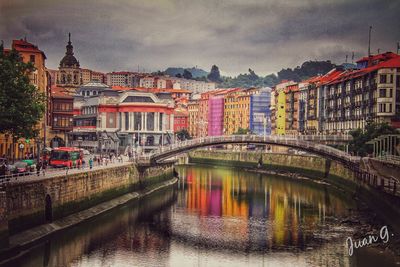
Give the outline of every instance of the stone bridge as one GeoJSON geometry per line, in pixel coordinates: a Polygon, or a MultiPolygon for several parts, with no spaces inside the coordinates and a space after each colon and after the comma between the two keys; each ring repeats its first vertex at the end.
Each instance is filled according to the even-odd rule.
{"type": "Polygon", "coordinates": [[[351,140],[351,137],[346,135],[338,136],[315,135],[289,136],[284,136],[272,135],[268,136],[248,135],[235,135],[231,136],[215,136],[183,141],[167,146],[165,146],[151,153],[139,157],[139,162],[144,165],[155,165],[160,163],[167,159],[198,148],[221,145],[232,144],[250,144],[275,145],[288,147],[318,155],[325,158],[337,161],[352,169],[359,164],[361,158],[352,156],[345,152],[326,145],[324,143],[335,142],[347,142],[351,140]]]}

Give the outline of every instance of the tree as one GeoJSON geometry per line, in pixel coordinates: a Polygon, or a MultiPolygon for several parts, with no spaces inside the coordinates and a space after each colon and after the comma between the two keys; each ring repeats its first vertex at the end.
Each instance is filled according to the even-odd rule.
{"type": "MultiPolygon", "coordinates": [[[[4,52],[3,43],[0,46],[0,133],[12,135],[13,144],[13,150],[16,142],[19,138],[32,138],[37,136],[39,132],[37,125],[43,115],[45,108],[45,95],[38,90],[34,85],[30,84],[29,73],[35,70],[33,63],[24,63],[21,58],[18,52],[14,49],[7,53],[4,52]]],[[[14,150],[12,153],[14,159],[14,150]]]]}
{"type": "Polygon", "coordinates": [[[193,78],[191,72],[186,69],[185,69],[183,73],[183,78],[188,79],[192,79],[193,78]]]}
{"type": "Polygon", "coordinates": [[[176,133],[177,135],[178,140],[182,141],[190,139],[192,139],[192,138],[189,133],[186,129],[183,129],[181,130],[176,133]]]}
{"type": "Polygon", "coordinates": [[[246,129],[239,127],[239,130],[238,128],[237,132],[234,133],[234,135],[238,135],[251,134],[251,133],[250,129],[246,128],[246,129]]]}
{"type": "Polygon", "coordinates": [[[218,83],[222,82],[221,76],[220,75],[219,68],[215,65],[213,65],[210,72],[207,77],[210,81],[218,83]]]}
{"type": "Polygon", "coordinates": [[[175,77],[180,78],[182,78],[182,75],[179,73],[175,75],[175,77]]]}
{"type": "Polygon", "coordinates": [[[385,134],[398,134],[397,130],[386,123],[380,123],[380,124],[369,121],[365,127],[364,133],[361,129],[356,129],[349,132],[353,139],[349,144],[349,151],[356,155],[362,156],[366,156],[368,154],[372,154],[373,150],[372,146],[367,144],[371,140],[385,134]]]}

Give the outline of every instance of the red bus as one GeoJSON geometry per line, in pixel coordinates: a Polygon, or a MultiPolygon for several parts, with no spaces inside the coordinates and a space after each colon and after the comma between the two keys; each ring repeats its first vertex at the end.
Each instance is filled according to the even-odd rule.
{"type": "Polygon", "coordinates": [[[82,164],[83,153],[82,152],[79,148],[71,147],[57,147],[59,148],[54,148],[51,153],[50,160],[50,166],[57,167],[74,167],[82,164]]]}

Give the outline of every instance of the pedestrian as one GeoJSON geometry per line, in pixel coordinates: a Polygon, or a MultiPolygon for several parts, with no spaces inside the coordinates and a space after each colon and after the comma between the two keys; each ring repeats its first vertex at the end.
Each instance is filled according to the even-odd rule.
{"type": "Polygon", "coordinates": [[[93,166],[93,161],[91,157],[89,160],[89,166],[91,170],[93,166]]]}
{"type": "Polygon", "coordinates": [[[40,172],[42,165],[42,163],[43,162],[39,161],[36,166],[37,176],[41,175],[40,174],[40,172]]]}
{"type": "Polygon", "coordinates": [[[44,160],[43,163],[42,170],[43,176],[45,176],[45,172],[47,168],[47,160],[44,160]]]}
{"type": "Polygon", "coordinates": [[[0,176],[5,176],[6,172],[6,166],[5,161],[0,168],[0,176]]]}
{"type": "Polygon", "coordinates": [[[100,156],[98,157],[97,158],[98,166],[100,166],[101,162],[100,156]]]}
{"type": "Polygon", "coordinates": [[[82,169],[85,169],[85,165],[86,163],[85,159],[82,159],[82,169]]]}

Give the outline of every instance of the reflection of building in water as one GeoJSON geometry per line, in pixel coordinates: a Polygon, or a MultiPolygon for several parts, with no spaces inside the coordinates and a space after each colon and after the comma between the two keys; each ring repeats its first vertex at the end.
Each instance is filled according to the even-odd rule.
{"type": "Polygon", "coordinates": [[[248,240],[248,245],[259,247],[293,246],[302,247],[315,229],[324,222],[327,215],[341,216],[346,211],[344,202],[325,188],[308,181],[296,181],[281,177],[274,178],[246,173],[244,178],[244,173],[233,170],[196,168],[187,168],[185,191],[181,197],[186,199],[186,208],[189,212],[201,215],[201,217],[190,217],[189,220],[200,220],[200,232],[209,230],[212,223],[205,220],[203,216],[220,216],[223,226],[220,230],[224,232],[224,236],[242,241],[244,239],[248,240]],[[262,221],[263,225],[258,225],[254,222],[262,221]],[[259,235],[262,228],[262,236],[259,235]]]}

